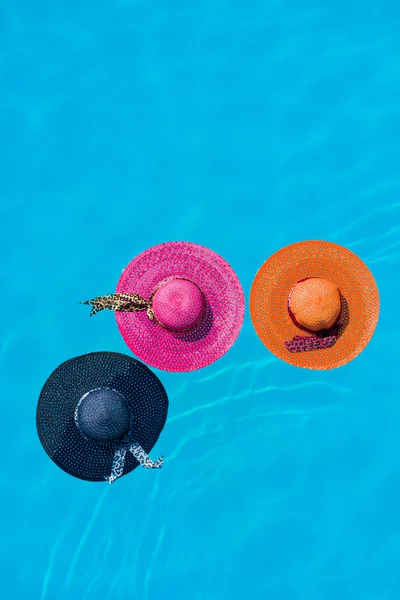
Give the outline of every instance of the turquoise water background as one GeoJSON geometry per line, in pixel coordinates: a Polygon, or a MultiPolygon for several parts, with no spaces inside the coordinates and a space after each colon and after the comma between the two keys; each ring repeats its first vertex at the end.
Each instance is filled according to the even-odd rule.
{"type": "Polygon", "coordinates": [[[2,298],[0,352],[2,403],[0,526],[1,600],[304,600],[394,600],[400,597],[400,425],[398,348],[399,324],[394,313],[399,292],[400,232],[399,132],[400,128],[400,10],[397,3],[385,1],[221,1],[143,0],[35,2],[3,0],[0,5],[0,189],[2,298]],[[40,446],[35,427],[36,404],[43,382],[63,360],[98,349],[129,353],[109,312],[92,319],[78,301],[114,290],[122,270],[137,253],[161,241],[188,240],[208,246],[223,256],[239,274],[247,297],[258,266],[282,246],[305,239],[324,239],[348,246],[368,264],[377,280],[381,296],[381,318],[373,341],[354,362],[328,373],[300,370],[277,360],[259,343],[247,313],[242,333],[232,350],[210,368],[187,374],[157,373],[170,394],[169,420],[152,454],[166,456],[161,473],[138,469],[114,485],[92,484],[69,477],[52,463],[40,446]]]}

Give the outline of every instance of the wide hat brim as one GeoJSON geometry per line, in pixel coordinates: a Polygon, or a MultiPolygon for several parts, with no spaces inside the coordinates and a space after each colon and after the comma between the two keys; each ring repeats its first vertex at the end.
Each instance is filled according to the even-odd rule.
{"type": "Polygon", "coordinates": [[[250,314],[255,329],[263,344],[276,356],[286,362],[299,367],[319,370],[330,369],[344,365],[356,357],[366,347],[374,332],[378,321],[380,304],[378,290],[374,277],[366,265],[351,251],[337,244],[321,241],[304,241],[287,246],[274,254],[260,268],[253,282],[250,295],[250,314]],[[346,312],[346,326],[334,345],[328,348],[305,352],[291,353],[283,344],[299,335],[308,335],[294,324],[288,312],[288,297],[295,284],[308,277],[317,277],[326,279],[337,285],[342,295],[342,307],[346,312]]]}
{"type": "MultiPolygon", "coordinates": [[[[166,421],[168,409],[168,399],[167,394],[160,380],[149,368],[132,357],[112,352],[95,352],[68,360],[60,365],[49,377],[42,389],[37,406],[36,422],[39,438],[46,452],[56,465],[69,474],[87,481],[104,481],[110,475],[115,449],[112,443],[98,443],[83,436],[75,422],[75,411],[79,401],[85,393],[98,388],[110,388],[122,393],[131,412],[131,427],[132,437],[148,454],[152,450],[162,431],[166,421]]],[[[123,476],[135,469],[139,464],[130,452],[126,453],[123,476]]]]}
{"type": "Polygon", "coordinates": [[[228,263],[220,256],[211,250],[197,244],[186,242],[171,242],[155,246],[145,251],[132,260],[123,272],[117,286],[116,293],[137,293],[145,298],[149,298],[154,289],[163,281],[171,277],[182,277],[195,283],[203,292],[206,302],[206,313],[200,325],[188,333],[174,333],[162,328],[158,323],[149,320],[146,312],[131,313],[127,312],[116,312],[117,324],[126,344],[139,359],[160,370],[179,372],[190,371],[202,368],[221,358],[232,347],[240,332],[244,317],[244,294],[239,279],[228,263]]]}

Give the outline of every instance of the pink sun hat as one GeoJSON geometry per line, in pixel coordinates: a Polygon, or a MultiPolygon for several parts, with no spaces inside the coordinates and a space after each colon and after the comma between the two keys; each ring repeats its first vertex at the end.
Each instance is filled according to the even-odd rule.
{"type": "Polygon", "coordinates": [[[182,372],[196,370],[207,366],[219,359],[232,347],[240,332],[244,317],[244,293],[238,277],[228,263],[215,252],[200,245],[188,242],[169,242],[151,247],[134,258],[123,271],[114,294],[83,302],[92,306],[91,315],[104,309],[114,310],[119,329],[126,344],[139,359],[157,369],[174,372],[182,372]]]}

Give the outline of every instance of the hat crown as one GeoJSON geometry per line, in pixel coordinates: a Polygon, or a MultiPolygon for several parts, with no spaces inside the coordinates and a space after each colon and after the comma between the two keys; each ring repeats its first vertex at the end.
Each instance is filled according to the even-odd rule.
{"type": "Polygon", "coordinates": [[[313,331],[319,331],[331,328],[337,320],[341,311],[341,303],[340,290],[334,283],[322,278],[309,278],[296,284],[289,295],[289,306],[290,310],[298,324],[308,330],[313,331]]]}
{"type": "Polygon", "coordinates": [[[199,287],[189,280],[177,278],[168,280],[161,284],[154,294],[152,301],[152,307],[154,315],[157,320],[162,326],[171,331],[180,332],[188,331],[194,328],[201,320],[205,311],[205,299],[203,294],[199,287]]]}
{"type": "Polygon", "coordinates": [[[128,432],[130,423],[130,412],[126,401],[123,395],[113,389],[107,388],[99,388],[91,391],[84,395],[77,406],[76,413],[76,423],[83,434],[89,438],[98,442],[107,443],[119,440],[128,432]]]}

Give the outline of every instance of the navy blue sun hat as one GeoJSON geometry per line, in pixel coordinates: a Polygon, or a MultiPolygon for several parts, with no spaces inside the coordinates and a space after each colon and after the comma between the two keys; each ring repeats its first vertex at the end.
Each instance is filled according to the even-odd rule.
{"type": "Polygon", "coordinates": [[[70,475],[86,481],[107,481],[111,483],[135,469],[140,464],[147,468],[160,468],[163,463],[163,456],[153,462],[148,455],[156,443],[165,425],[168,411],[168,396],[160,380],[147,366],[132,357],[112,352],[96,352],[70,359],[63,363],[50,375],[41,392],[37,406],[36,423],[40,441],[48,455],[56,465],[70,475]]]}

